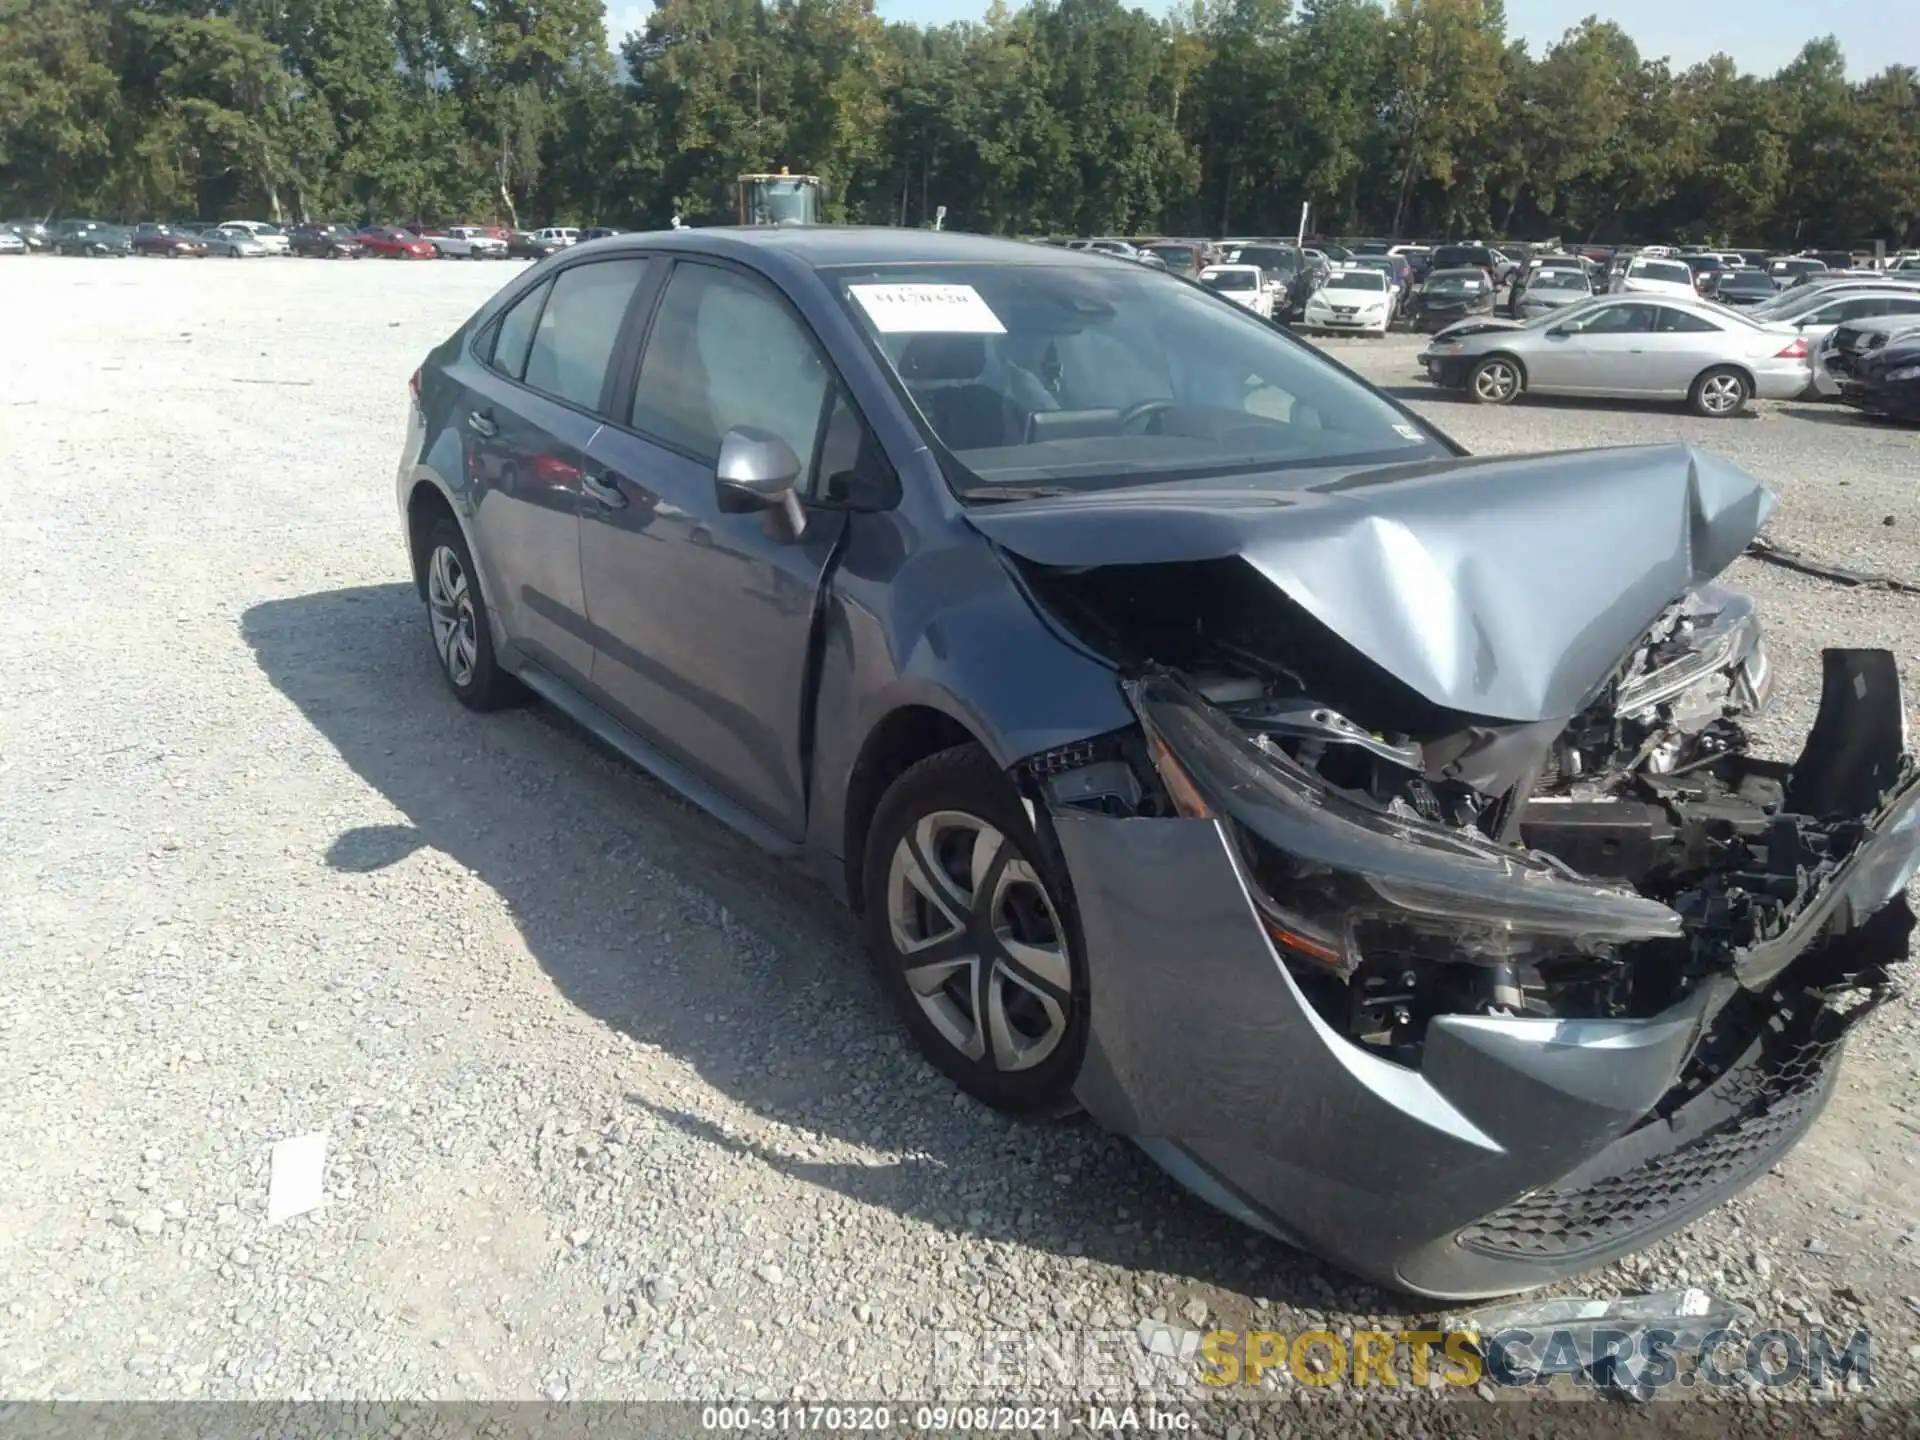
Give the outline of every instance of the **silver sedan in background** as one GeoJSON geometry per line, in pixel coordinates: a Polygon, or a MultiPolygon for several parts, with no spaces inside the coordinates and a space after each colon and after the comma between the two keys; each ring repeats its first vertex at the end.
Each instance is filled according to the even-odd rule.
{"type": "Polygon", "coordinates": [[[268,247],[248,230],[235,226],[219,226],[200,231],[194,238],[204,244],[208,257],[243,258],[263,257],[270,253],[268,247]]]}
{"type": "Polygon", "coordinates": [[[1639,294],[1595,298],[1519,322],[1478,316],[1437,333],[1420,359],[1430,380],[1442,386],[1464,389],[1476,403],[1506,404],[1526,393],[1685,401],[1694,412],[1709,418],[1726,418],[1742,412],[1750,398],[1790,399],[1804,392],[1811,378],[1806,340],[1771,331],[1738,313],[1701,300],[1639,294]]]}

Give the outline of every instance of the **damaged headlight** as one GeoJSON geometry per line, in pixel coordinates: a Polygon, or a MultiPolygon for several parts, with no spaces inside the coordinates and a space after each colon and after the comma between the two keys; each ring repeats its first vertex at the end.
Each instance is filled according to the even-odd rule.
{"type": "Polygon", "coordinates": [[[1344,973],[1353,973],[1369,948],[1422,937],[1447,958],[1496,964],[1595,951],[1609,944],[1680,937],[1681,918],[1667,906],[1628,891],[1593,884],[1546,855],[1499,845],[1472,829],[1452,829],[1384,812],[1339,793],[1277,748],[1259,746],[1175,676],[1159,671],[1126,685],[1142,723],[1152,757],[1178,810],[1197,819],[1225,815],[1264,844],[1257,897],[1268,932],[1288,947],[1344,973]]]}

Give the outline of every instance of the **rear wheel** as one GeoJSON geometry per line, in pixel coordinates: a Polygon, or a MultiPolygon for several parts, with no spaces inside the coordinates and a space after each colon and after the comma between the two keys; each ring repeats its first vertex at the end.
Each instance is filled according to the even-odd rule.
{"type": "Polygon", "coordinates": [[[518,681],[497,665],[484,600],[474,577],[476,572],[463,534],[456,520],[444,515],[433,523],[424,542],[426,593],[430,631],[441,672],[458,700],[472,710],[488,711],[516,703],[525,695],[518,681]]]}
{"type": "Polygon", "coordinates": [[[1482,360],[1472,368],[1468,378],[1468,391],[1476,403],[1499,405],[1509,404],[1521,393],[1524,383],[1518,363],[1506,356],[1491,356],[1482,360]]]}
{"type": "Polygon", "coordinates": [[[1064,1114],[1075,1108],[1070,1091],[1083,1057],[1088,1006],[1077,918],[1067,880],[1042,848],[1008,779],[979,746],[969,745],[936,754],[904,771],[883,796],[870,828],[864,870],[864,928],[884,988],[927,1058],[970,1094],[1002,1110],[1027,1114],[1064,1114]]]}
{"type": "Polygon", "coordinates": [[[1705,372],[1694,381],[1689,397],[1690,408],[1697,414],[1712,419],[1729,418],[1740,413],[1745,407],[1751,392],[1746,378],[1738,371],[1729,367],[1716,367],[1705,372]]]}

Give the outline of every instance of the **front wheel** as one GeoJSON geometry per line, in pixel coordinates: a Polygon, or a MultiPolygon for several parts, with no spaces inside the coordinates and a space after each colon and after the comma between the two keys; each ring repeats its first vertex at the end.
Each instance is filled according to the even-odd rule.
{"type": "Polygon", "coordinates": [[[1012,784],[980,746],[968,745],[936,754],[907,769],[884,794],[870,828],[864,863],[864,924],[868,948],[884,987],[925,1055],[969,1094],[1003,1111],[1032,1115],[1065,1114],[1076,1108],[1070,1092],[1084,1052],[1088,1006],[1077,914],[1066,878],[1038,841],[1012,784]]]}
{"type": "Polygon", "coordinates": [[[1739,414],[1745,407],[1750,395],[1750,388],[1744,376],[1737,370],[1721,367],[1706,371],[1695,381],[1689,396],[1690,408],[1697,414],[1709,419],[1724,419],[1739,414]]]}
{"type": "Polygon", "coordinates": [[[1503,356],[1492,356],[1480,361],[1469,374],[1468,391],[1476,403],[1499,405],[1510,404],[1523,389],[1523,380],[1517,362],[1503,356]]]}

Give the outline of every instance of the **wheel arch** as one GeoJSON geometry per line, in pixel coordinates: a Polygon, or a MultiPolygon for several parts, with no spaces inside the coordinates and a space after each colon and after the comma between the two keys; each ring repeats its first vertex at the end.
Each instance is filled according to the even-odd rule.
{"type": "Polygon", "coordinates": [[[1738,361],[1718,361],[1705,367],[1695,375],[1688,388],[1689,397],[1696,394],[1701,383],[1707,376],[1720,371],[1732,371],[1740,376],[1747,389],[1747,397],[1750,401],[1757,396],[1757,378],[1750,366],[1738,361]]]}
{"type": "Polygon", "coordinates": [[[972,728],[949,712],[923,701],[911,701],[889,710],[869,729],[847,778],[842,836],[847,902],[856,914],[863,913],[865,852],[872,820],[886,791],[905,770],[931,755],[970,744],[988,748],[972,728]]]}

